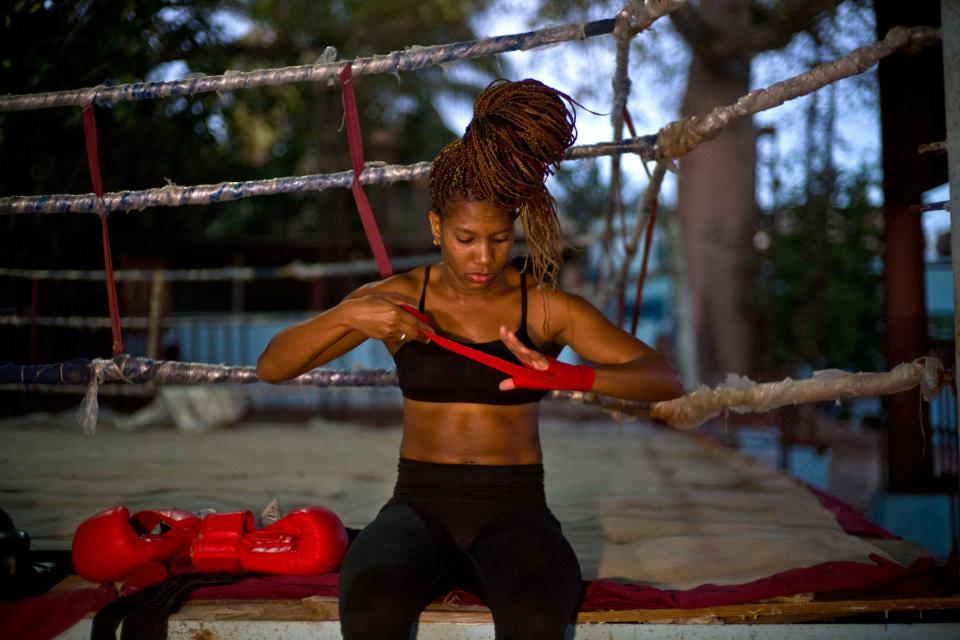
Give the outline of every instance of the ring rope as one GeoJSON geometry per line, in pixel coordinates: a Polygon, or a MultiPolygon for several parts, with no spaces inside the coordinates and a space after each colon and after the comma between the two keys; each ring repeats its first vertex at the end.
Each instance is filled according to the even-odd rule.
{"type": "MultiPolygon", "coordinates": [[[[221,75],[192,77],[183,80],[133,83],[107,87],[102,86],[71,90],[0,97],[0,111],[32,110],[65,106],[83,106],[91,103],[109,105],[124,101],[135,101],[303,82],[323,83],[330,87],[334,86],[344,63],[326,60],[322,63],[247,71],[228,71],[221,75]]],[[[355,59],[351,62],[354,75],[390,74],[512,51],[525,50],[612,33],[614,26],[613,18],[582,23],[576,23],[521,33],[425,47],[412,45],[401,51],[355,59]]],[[[638,32],[647,28],[660,18],[685,4],[684,0],[644,0],[630,2],[631,29],[638,32]]]]}
{"type": "MultiPolygon", "coordinates": [[[[617,414],[658,419],[678,428],[690,429],[727,410],[743,413],[768,411],[784,405],[894,394],[919,386],[923,398],[928,401],[934,399],[950,377],[936,358],[927,357],[899,365],[888,372],[866,372],[852,373],[836,370],[818,371],[811,378],[800,380],[789,378],[777,382],[757,383],[745,377],[730,375],[727,382],[712,389],[704,385],[680,398],[652,403],[630,402],[586,392],[551,392],[549,397],[598,406],[617,414]]],[[[222,383],[247,384],[259,382],[255,367],[218,365],[154,360],[122,354],[111,359],[76,359],[63,363],[35,365],[0,364],[0,383],[18,383],[22,387],[37,384],[88,385],[78,416],[85,432],[94,433],[98,407],[96,398],[101,382],[143,383],[149,381],[165,384],[201,384],[222,383]]],[[[280,384],[298,386],[343,387],[384,387],[397,385],[395,370],[342,370],[318,368],[280,384]]]]}
{"type": "MultiPolygon", "coordinates": [[[[340,262],[322,263],[293,262],[287,265],[276,267],[229,267],[202,269],[124,269],[114,270],[115,281],[140,282],[153,281],[158,272],[163,274],[164,282],[199,282],[230,281],[241,282],[261,280],[286,279],[309,281],[327,277],[359,275],[377,272],[378,266],[372,258],[340,262]]],[[[0,277],[6,277],[42,280],[102,281],[107,277],[104,270],[69,270],[0,268],[0,277]]],[[[436,260],[435,254],[396,257],[391,261],[399,268],[408,269],[424,265],[436,260]]]]}
{"type": "MultiPolygon", "coordinates": [[[[282,193],[314,192],[332,188],[351,188],[355,171],[349,170],[335,173],[273,178],[253,181],[223,182],[211,185],[181,186],[171,184],[163,187],[144,190],[105,193],[101,199],[92,194],[80,194],[0,197],[0,214],[64,213],[69,212],[85,213],[135,211],[153,207],[171,207],[207,204],[282,193]]],[[[359,180],[362,185],[384,184],[421,179],[430,175],[431,162],[421,162],[410,165],[389,165],[378,162],[367,162],[359,180]]],[[[647,135],[617,144],[607,142],[591,145],[583,145],[569,149],[564,159],[581,159],[626,152],[638,153],[644,159],[652,160],[656,136],[647,135]]]]}
{"type": "MultiPolygon", "coordinates": [[[[160,319],[160,323],[164,328],[185,327],[195,327],[199,325],[214,324],[215,328],[238,327],[247,324],[286,322],[298,322],[303,320],[306,313],[280,312],[262,312],[248,313],[226,312],[222,314],[205,314],[174,316],[165,316],[160,319]]],[[[113,322],[109,317],[87,316],[28,316],[16,315],[0,315],[0,326],[10,326],[17,327],[26,326],[104,329],[111,328],[113,322]]],[[[125,316],[119,321],[123,329],[149,329],[151,321],[149,317],[137,316],[125,316]]]]}
{"type": "MultiPolygon", "coordinates": [[[[221,75],[191,77],[181,80],[131,83],[108,87],[102,86],[71,90],[0,97],[0,111],[31,110],[67,106],[82,106],[87,104],[110,105],[120,102],[163,98],[295,83],[312,82],[334,87],[344,62],[325,62],[316,64],[244,71],[228,71],[221,75]]],[[[517,50],[523,50],[606,34],[613,30],[613,19],[553,27],[522,33],[425,47],[414,45],[401,52],[395,51],[388,54],[354,59],[351,63],[354,75],[366,75],[395,73],[517,50]]]]}

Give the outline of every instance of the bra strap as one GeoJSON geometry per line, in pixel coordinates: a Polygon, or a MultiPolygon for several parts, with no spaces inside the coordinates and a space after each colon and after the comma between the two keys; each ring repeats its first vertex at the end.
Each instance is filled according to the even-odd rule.
{"type": "Polygon", "coordinates": [[[522,309],[521,322],[520,330],[526,333],[527,321],[527,296],[526,275],[526,271],[521,271],[521,305],[522,309]]]}
{"type": "Polygon", "coordinates": [[[419,311],[423,314],[425,311],[425,300],[427,289],[427,285],[429,281],[431,266],[433,266],[429,264],[425,266],[423,286],[419,303],[419,311]]]}

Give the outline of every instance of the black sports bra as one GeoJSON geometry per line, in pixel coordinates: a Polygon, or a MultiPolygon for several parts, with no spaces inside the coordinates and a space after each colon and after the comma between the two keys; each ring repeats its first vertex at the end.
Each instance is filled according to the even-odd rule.
{"type": "MultiPolygon", "coordinates": [[[[403,397],[413,400],[428,402],[456,402],[501,405],[517,405],[540,401],[547,392],[536,390],[520,389],[505,391],[499,390],[499,383],[510,376],[434,344],[414,340],[404,343],[393,355],[403,397]]],[[[480,343],[464,343],[475,349],[517,364],[521,363],[500,340],[480,343]]],[[[529,337],[526,326],[527,312],[526,274],[521,272],[521,298],[522,314],[520,326],[516,333],[519,340],[531,349],[539,349],[529,337]]],[[[419,304],[420,313],[425,312],[425,300],[431,265],[425,268],[423,286],[419,304]]]]}

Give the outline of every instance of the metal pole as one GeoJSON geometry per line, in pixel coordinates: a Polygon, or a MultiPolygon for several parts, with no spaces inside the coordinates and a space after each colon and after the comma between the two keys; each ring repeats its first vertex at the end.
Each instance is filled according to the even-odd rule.
{"type": "MultiPolygon", "coordinates": [[[[949,185],[951,214],[951,247],[953,284],[955,363],[960,363],[960,343],[957,339],[960,326],[960,0],[941,0],[942,39],[943,45],[945,102],[949,185]]],[[[958,429],[960,429],[960,412],[958,412],[958,429]]]]}
{"type": "MultiPolygon", "coordinates": [[[[950,245],[951,251],[954,312],[954,391],[958,390],[956,373],[960,360],[960,341],[957,336],[960,325],[960,0],[941,0],[941,34],[943,51],[946,136],[950,201],[951,231],[950,245]]],[[[952,444],[960,446],[960,406],[956,406],[957,424],[957,437],[952,444]]],[[[958,527],[956,502],[958,498],[955,494],[952,498],[954,527],[958,527]]],[[[960,394],[955,393],[953,398],[960,398],[960,394]]],[[[954,493],[960,493],[959,486],[954,493]]]]}

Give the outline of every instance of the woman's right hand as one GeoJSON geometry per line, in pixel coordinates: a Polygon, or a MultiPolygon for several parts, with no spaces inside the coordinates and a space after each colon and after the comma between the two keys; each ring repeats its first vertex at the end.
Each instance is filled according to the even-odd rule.
{"type": "Polygon", "coordinates": [[[404,304],[416,307],[417,301],[403,295],[390,292],[379,292],[348,299],[344,304],[349,311],[349,323],[352,328],[371,338],[387,342],[403,343],[413,339],[430,342],[423,331],[431,328],[399,305],[404,304]]]}

